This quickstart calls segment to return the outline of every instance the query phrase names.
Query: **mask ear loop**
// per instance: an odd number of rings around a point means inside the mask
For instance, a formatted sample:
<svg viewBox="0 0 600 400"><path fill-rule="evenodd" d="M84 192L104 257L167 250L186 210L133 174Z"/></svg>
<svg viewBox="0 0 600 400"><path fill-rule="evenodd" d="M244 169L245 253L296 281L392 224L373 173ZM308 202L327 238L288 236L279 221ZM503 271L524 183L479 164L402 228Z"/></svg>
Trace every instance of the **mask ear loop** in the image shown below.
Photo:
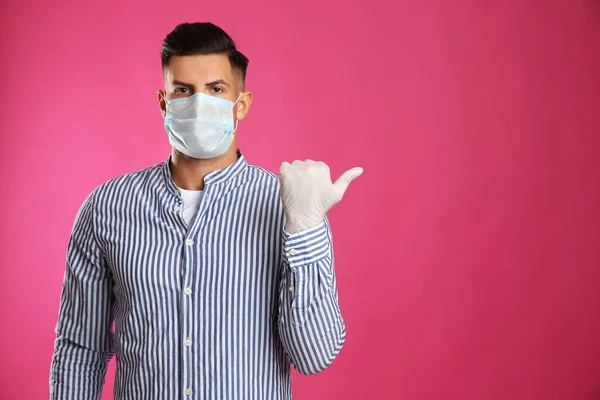
<svg viewBox="0 0 600 400"><path fill-rule="evenodd" d="M234 117L235 121L235 126L233 132L230 134L234 134L237 132L238 124L239 120L238 119ZM245 92L241 92L236 100L232 106L232 112L237 103L243 94Z"/></svg>

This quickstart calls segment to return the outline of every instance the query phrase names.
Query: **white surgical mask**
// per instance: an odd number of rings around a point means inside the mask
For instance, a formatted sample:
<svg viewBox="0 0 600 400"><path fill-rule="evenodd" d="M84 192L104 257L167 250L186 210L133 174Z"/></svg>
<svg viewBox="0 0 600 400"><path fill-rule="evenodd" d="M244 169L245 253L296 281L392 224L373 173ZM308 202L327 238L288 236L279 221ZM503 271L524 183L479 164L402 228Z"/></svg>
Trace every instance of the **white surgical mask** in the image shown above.
<svg viewBox="0 0 600 400"><path fill-rule="evenodd" d="M164 121L164 126L169 138L170 144L177 150L191 157L201 159L208 159L221 156L228 150L232 143L237 126L237 120L234 127L234 107L241 96L234 102L202 93L197 93L189 97L169 100L166 105L166 115Z"/></svg>

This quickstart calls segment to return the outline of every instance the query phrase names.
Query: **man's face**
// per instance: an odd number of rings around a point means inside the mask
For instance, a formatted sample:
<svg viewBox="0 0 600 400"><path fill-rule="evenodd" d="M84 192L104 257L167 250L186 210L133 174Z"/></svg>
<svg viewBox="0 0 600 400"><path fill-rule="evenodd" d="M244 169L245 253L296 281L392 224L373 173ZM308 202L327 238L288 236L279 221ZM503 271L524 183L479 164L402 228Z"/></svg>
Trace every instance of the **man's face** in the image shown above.
<svg viewBox="0 0 600 400"><path fill-rule="evenodd" d="M187 97L199 92L212 96L222 98L234 102L240 97L234 109L234 118L240 120L244 118L248 111L252 100L252 93L242 91L243 84L241 75L233 71L227 56L219 54L211 55L173 56L164 71L164 81L165 91L159 90L158 98L163 118L166 114L166 101L173 99Z"/></svg>

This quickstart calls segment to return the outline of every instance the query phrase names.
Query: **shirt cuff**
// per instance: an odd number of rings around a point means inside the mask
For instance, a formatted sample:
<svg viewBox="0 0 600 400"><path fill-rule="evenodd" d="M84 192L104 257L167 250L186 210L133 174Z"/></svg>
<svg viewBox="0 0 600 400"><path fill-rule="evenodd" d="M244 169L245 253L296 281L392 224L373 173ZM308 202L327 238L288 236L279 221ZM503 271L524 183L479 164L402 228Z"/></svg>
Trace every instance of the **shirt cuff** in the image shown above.
<svg viewBox="0 0 600 400"><path fill-rule="evenodd" d="M324 220L320 224L312 228L292 234L283 231L283 242L284 258L288 263L293 271L302 266L316 262L330 254L330 239L326 221Z"/></svg>

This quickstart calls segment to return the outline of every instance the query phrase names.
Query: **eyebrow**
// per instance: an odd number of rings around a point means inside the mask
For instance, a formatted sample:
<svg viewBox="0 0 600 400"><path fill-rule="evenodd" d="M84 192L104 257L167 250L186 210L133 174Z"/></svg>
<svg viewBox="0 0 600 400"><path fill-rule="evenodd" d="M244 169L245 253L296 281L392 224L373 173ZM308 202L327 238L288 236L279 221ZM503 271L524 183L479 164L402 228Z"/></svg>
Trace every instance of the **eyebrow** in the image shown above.
<svg viewBox="0 0 600 400"><path fill-rule="evenodd" d="M194 88L196 87L192 84L177 80L173 80L172 83L175 86L182 86L192 90L196 89Z"/></svg>
<svg viewBox="0 0 600 400"><path fill-rule="evenodd" d="M195 86L192 84L188 83L178 80L173 80L172 83L175 86L182 86L187 88L193 91L195 90ZM216 86L220 84L225 86L230 87L229 83L222 79L218 79L220 80L213 81L205 84L205 87L212 87Z"/></svg>
<svg viewBox="0 0 600 400"><path fill-rule="evenodd" d="M210 87L214 86L219 85L219 84L224 85L229 87L230 85L225 80L221 79L211 82L205 84L206 87Z"/></svg>

